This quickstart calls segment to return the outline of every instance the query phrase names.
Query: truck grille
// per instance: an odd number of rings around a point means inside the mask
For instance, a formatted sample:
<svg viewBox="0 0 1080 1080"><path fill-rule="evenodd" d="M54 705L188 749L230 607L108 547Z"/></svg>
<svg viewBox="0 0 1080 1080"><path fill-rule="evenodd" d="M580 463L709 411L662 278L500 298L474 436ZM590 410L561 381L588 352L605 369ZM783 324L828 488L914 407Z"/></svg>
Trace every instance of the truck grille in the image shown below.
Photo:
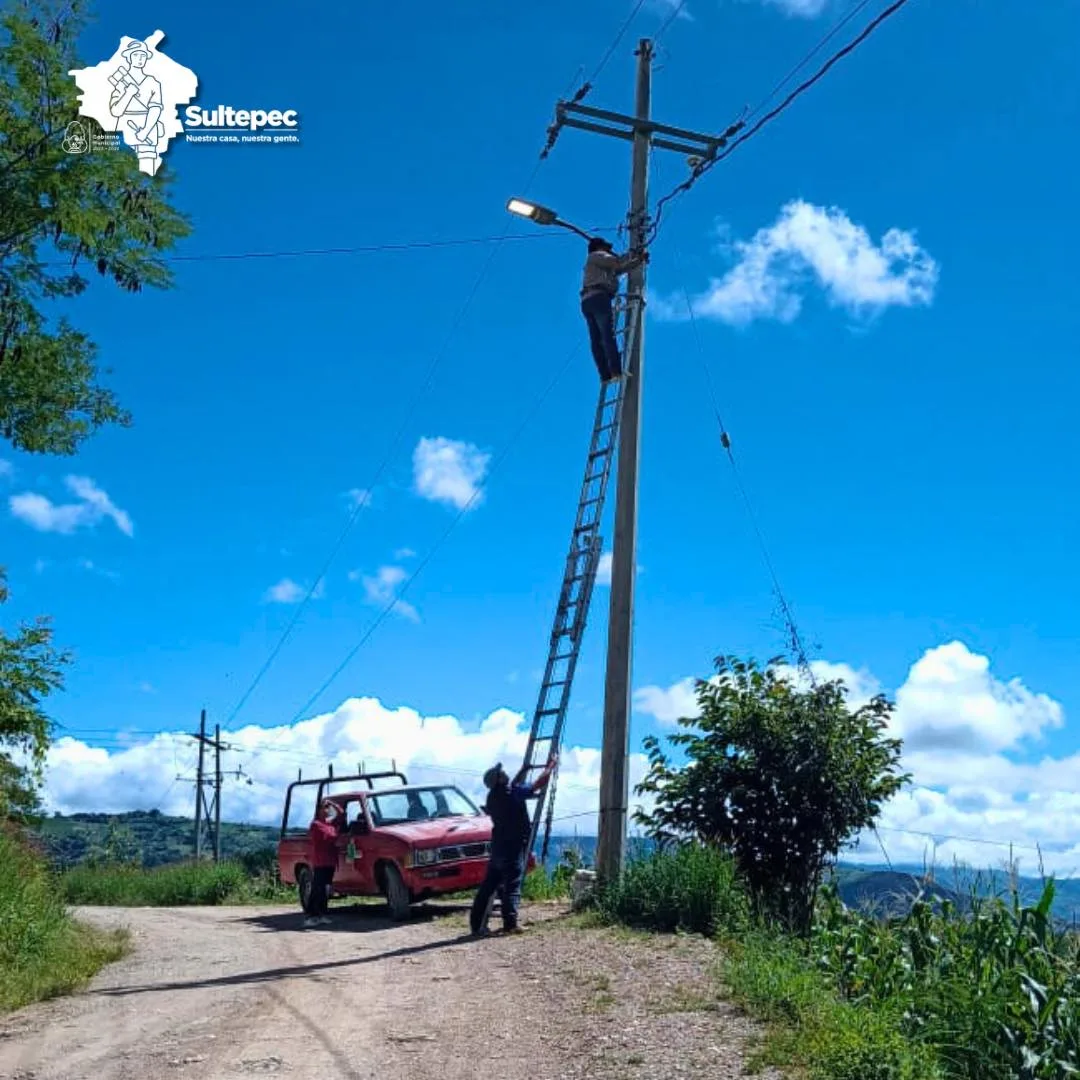
<svg viewBox="0 0 1080 1080"><path fill-rule="evenodd" d="M473 858L483 858L488 856L490 851L490 842L479 842L461 845L451 845L438 848L437 862L450 862Z"/></svg>

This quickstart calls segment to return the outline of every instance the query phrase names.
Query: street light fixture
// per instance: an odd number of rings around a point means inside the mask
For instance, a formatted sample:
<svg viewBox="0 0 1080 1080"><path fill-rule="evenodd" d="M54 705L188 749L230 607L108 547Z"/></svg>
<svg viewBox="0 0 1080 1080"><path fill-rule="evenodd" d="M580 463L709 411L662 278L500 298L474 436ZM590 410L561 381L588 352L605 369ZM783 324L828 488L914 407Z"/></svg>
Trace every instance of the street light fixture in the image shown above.
<svg viewBox="0 0 1080 1080"><path fill-rule="evenodd" d="M546 226L553 225L565 228L586 239L590 239L590 234L571 223L560 219L555 211L531 202L517 198L511 198L507 204L507 210L515 215L525 217L540 225Z"/></svg>

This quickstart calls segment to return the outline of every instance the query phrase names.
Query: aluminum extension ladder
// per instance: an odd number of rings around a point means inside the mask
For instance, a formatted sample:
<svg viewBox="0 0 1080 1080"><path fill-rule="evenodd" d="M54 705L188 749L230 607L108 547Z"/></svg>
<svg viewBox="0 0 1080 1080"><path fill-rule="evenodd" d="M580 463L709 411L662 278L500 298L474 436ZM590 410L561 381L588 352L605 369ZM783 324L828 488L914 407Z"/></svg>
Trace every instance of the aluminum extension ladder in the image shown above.
<svg viewBox="0 0 1080 1080"><path fill-rule="evenodd" d="M525 783L542 771L551 754L559 749L603 544L599 531L618 441L623 399L624 379L601 384L574 526L550 639L548 657L534 715L524 762ZM621 315L616 333L620 340L624 374L640 325L642 306L639 294L622 293L616 301L617 315ZM547 858L557 779L557 771L546 790L533 801L529 852L534 849L545 806L548 812L540 864Z"/></svg>

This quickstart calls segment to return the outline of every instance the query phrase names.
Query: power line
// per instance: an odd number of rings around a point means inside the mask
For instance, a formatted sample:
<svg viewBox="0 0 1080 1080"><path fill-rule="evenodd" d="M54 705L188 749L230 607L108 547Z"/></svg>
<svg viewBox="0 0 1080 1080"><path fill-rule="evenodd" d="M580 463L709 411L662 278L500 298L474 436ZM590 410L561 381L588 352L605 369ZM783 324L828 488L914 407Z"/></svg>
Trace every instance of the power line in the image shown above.
<svg viewBox="0 0 1080 1080"><path fill-rule="evenodd" d="M590 78L584 82L574 94L572 99L573 103L579 103L588 95L645 4L645 0L638 0L627 18L619 28ZM547 128L547 140L540 154L540 160L546 159L554 147L560 131L560 125L557 120Z"/></svg>
<svg viewBox="0 0 1080 1080"><path fill-rule="evenodd" d="M762 128L786 110L796 99L822 79L827 72L841 59L851 53L860 45L884 22L906 4L909 0L895 0L892 4L871 21L852 41L832 55L817 72L794 89L785 99L742 134L738 134L746 126L746 118L740 119L730 126L721 138L726 147L721 153L703 160L694 167L689 178L674 188L657 202L649 237L647 243L651 244L658 232L664 208L675 198L689 190L704 174L731 155L737 148L760 132ZM726 142L737 134L733 142Z"/></svg>
<svg viewBox="0 0 1080 1080"><path fill-rule="evenodd" d="M682 12L686 5L687 0L678 0L677 4L673 6L671 11L654 36L653 41L654 46L658 44L666 32ZM669 0L669 3L674 3L674 0Z"/></svg>
<svg viewBox="0 0 1080 1080"><path fill-rule="evenodd" d="M385 607L356 644L321 686L295 714L290 724L297 722L337 678L392 611L486 488L492 477L503 463L511 449L559 381L580 349L580 345L574 348L564 364L518 427L490 470L487 477L453 519L443 534L402 585L400 590Z"/></svg>
<svg viewBox="0 0 1080 1080"><path fill-rule="evenodd" d="M444 342L428 370L424 383L414 397L404 420L392 439L390 448L379 467L374 481L365 489L369 494L381 477L420 401L427 389L457 330L461 324L504 241L514 235L507 230L496 242L456 317ZM233 721L274 662L321 582L360 513L370 499L370 493L367 498L358 499L357 503L322 570L309 589L266 660L228 718L227 725ZM554 142L554 137L549 129L547 144L538 157L523 190L523 196L528 194ZM580 95L587 93L587 83ZM645 1L639 0L638 8ZM605 59L598 70L602 70Z"/></svg>
<svg viewBox="0 0 1080 1080"><path fill-rule="evenodd" d="M419 389L413 397L408 409L372 479L366 487L367 497L359 498L344 527L317 576L296 609L277 642L230 714L226 722L227 726L232 723L277 658L300 618L328 571L359 516L370 500L370 496L389 464L420 402L433 380L436 371L444 358L457 331L460 327L492 265L501 245L501 241L493 247L453 321L440 349L436 352ZM535 164L524 189L525 194L531 187L544 161L541 157Z"/></svg>
<svg viewBox="0 0 1080 1080"><path fill-rule="evenodd" d="M731 440L721 415L716 391L706 359L694 309L685 282L681 282L681 288L686 304L695 340L697 355L705 376L707 391L719 431L720 443L731 466L736 485L756 537L760 552L771 580L787 633L789 645L799 668L816 689L816 683L795 617L781 584L763 532L760 526L732 449ZM680 252L676 249L676 263L681 267Z"/></svg>
<svg viewBox="0 0 1080 1080"><path fill-rule="evenodd" d="M625 35L633 24L644 5L645 0L638 0L628 17L617 31L614 38L605 52L589 80L579 92L580 96L575 97L576 102L581 100L603 72Z"/></svg>
<svg viewBox="0 0 1080 1080"><path fill-rule="evenodd" d="M798 74L815 55L842 29L870 4L872 0L859 0L859 2L831 27L803 57L743 119L748 121L758 114L794 76Z"/></svg>
<svg viewBox="0 0 1080 1080"><path fill-rule="evenodd" d="M489 244L500 244L505 241L522 241L556 237L565 238L559 230L545 231L538 230L530 233L472 237L427 241L406 241L344 247L235 252L231 253L207 253L184 255L162 256L162 261L174 263L197 262L233 261L356 255L442 249ZM44 264L51 267L68 267L71 263L54 261ZM614 231L612 227L594 229L599 233Z"/></svg>

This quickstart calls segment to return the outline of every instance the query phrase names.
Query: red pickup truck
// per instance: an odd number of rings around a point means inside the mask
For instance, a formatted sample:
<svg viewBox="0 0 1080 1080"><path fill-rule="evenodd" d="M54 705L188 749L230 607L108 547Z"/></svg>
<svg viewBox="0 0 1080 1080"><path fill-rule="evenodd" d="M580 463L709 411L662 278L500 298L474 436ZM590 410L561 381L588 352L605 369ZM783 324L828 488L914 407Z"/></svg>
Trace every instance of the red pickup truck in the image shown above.
<svg viewBox="0 0 1080 1080"><path fill-rule="evenodd" d="M312 879L308 825L322 799L328 797L344 810L346 820L337 841L338 859L332 887L332 896L385 896L393 920L406 919L411 904L433 896L475 888L483 881L489 860L492 823L457 787L450 785L410 786L404 774L395 771L301 780L292 783L287 791L278 848L279 875L284 883L297 886L302 908L309 910ZM299 788L317 787L316 797L307 809L294 797ZM330 786L362 784L367 788L330 792ZM376 788L375 781L395 780L401 783ZM290 828L290 811L296 824Z"/></svg>

